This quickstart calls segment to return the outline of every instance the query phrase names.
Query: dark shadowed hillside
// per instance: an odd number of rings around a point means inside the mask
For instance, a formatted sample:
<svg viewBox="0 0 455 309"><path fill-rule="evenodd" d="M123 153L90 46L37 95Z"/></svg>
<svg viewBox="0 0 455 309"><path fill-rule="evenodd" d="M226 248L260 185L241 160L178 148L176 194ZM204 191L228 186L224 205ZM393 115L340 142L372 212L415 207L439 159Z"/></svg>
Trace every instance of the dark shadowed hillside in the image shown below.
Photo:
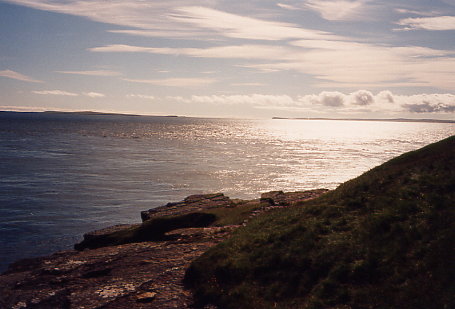
<svg viewBox="0 0 455 309"><path fill-rule="evenodd" d="M245 227L236 231L231 238L211 249L192 264L186 275L186 284L194 290L199 305L212 303L224 308L423 308L455 308L455 135L447 139L401 156L373 169L357 178L345 183L335 190L317 199L257 217Z"/></svg>

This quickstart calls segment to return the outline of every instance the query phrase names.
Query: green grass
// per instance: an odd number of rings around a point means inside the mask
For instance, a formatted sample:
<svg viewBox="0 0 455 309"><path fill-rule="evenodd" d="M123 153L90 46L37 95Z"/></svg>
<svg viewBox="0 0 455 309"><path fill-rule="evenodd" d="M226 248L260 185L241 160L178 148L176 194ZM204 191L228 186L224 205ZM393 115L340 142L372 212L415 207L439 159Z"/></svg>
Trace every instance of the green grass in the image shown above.
<svg viewBox="0 0 455 309"><path fill-rule="evenodd" d="M233 237L213 248L193 263L186 273L185 282L195 293L197 305L212 303L224 308L423 308L455 308L455 135L442 141L403 155L373 169L357 178L347 182L325 195L297 206L262 215L234 233Z"/></svg>

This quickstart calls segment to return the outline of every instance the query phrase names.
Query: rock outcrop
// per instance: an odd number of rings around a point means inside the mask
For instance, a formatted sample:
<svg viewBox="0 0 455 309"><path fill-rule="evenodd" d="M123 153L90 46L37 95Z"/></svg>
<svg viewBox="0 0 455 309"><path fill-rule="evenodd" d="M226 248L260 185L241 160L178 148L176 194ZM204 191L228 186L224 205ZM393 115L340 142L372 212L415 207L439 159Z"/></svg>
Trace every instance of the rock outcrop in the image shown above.
<svg viewBox="0 0 455 309"><path fill-rule="evenodd" d="M229 207L234 205L234 201L227 197L222 193L214 193L216 194L211 194L191 195L187 197L182 201L169 203L165 205L156 208L141 212L141 217L144 222L152 218L156 217L160 217L170 215L174 216L178 215L182 215L190 213L218 207Z"/></svg>
<svg viewBox="0 0 455 309"><path fill-rule="evenodd" d="M0 309L41 308L103 308L107 309L126 308L188 308L192 303L192 293L183 287L182 281L186 270L192 261L210 248L228 237L231 231L243 224L218 226L212 224L214 219L209 212L214 210L225 212L241 210L244 225L252 217L274 209L294 205L295 201L314 198L327 190L315 190L295 193L273 193L262 195L263 199L250 201L232 200L222 194L196 195L190 196L177 203L172 203L142 213L143 224L119 225L85 234L83 242L76 246L79 250L62 251L46 257L22 260L12 264L6 272L0 276ZM130 231L135 231L134 238L116 244L119 236L131 235ZM161 225L152 224L161 221Z"/></svg>

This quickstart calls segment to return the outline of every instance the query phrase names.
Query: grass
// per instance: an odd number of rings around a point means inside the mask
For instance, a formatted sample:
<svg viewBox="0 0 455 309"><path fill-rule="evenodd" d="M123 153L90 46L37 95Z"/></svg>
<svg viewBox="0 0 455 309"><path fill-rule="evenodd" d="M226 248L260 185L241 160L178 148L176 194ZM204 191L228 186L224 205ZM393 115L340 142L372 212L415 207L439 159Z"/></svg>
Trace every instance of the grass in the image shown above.
<svg viewBox="0 0 455 309"><path fill-rule="evenodd" d="M233 237L213 248L194 262L186 273L185 282L195 293L196 305L214 304L222 308L423 308L455 308L455 135L442 141L403 155L375 168L317 199L302 203L298 206L275 211L258 217L234 233Z"/></svg>
<svg viewBox="0 0 455 309"><path fill-rule="evenodd" d="M241 225L246 219L248 219L253 211L258 209L262 206L259 201L247 202L249 201L243 201L234 205L236 207L224 207L207 209L202 213L209 214L213 214L216 218L216 219L212 226Z"/></svg>

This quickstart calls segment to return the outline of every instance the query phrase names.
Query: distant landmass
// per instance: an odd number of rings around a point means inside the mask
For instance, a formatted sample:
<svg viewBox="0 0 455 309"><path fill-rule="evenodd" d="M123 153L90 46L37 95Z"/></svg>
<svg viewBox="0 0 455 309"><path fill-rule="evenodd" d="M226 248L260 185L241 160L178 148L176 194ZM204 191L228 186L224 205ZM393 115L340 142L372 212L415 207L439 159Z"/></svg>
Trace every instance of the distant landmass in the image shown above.
<svg viewBox="0 0 455 309"><path fill-rule="evenodd" d="M349 121L373 121L400 122L419 122L442 123L455 123L455 120L430 119L420 119L400 118L381 119L371 118L324 118L322 117L318 118L314 118L310 117L306 118L301 117L297 118L278 117L274 117L271 119L280 120L326 120Z"/></svg>
<svg viewBox="0 0 455 309"><path fill-rule="evenodd" d="M42 113L51 114L67 114L86 115L96 115L115 116L139 116L141 115L134 114L114 113L97 112L93 111L78 111L74 112L54 111L46 111Z"/></svg>
<svg viewBox="0 0 455 309"><path fill-rule="evenodd" d="M384 119L356 118L296 118L278 117L274 117L272 119L298 120L328 120L349 121L373 121L400 122L419 122L440 123L455 123L455 120L430 119L418 119L400 118Z"/></svg>
<svg viewBox="0 0 455 309"><path fill-rule="evenodd" d="M0 111L0 113L14 113L33 114L37 114L41 113L46 114L55 114L74 115L95 116L132 116L139 117L143 116L148 117L146 116L159 117L180 117L176 115L141 115L137 114L115 113L100 112L92 111L52 111L34 112L30 112L8 111Z"/></svg>

